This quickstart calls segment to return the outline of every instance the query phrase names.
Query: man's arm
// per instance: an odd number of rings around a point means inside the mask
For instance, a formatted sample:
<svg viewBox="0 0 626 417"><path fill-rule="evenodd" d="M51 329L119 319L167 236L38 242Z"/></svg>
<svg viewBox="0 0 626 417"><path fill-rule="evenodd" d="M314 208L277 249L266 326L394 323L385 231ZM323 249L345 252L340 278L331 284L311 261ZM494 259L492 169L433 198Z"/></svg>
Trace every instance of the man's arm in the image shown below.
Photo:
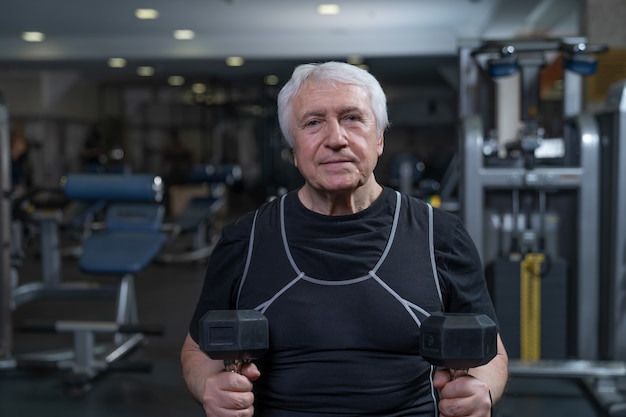
<svg viewBox="0 0 626 417"><path fill-rule="evenodd" d="M211 376L223 371L224 367L223 361L215 360L210 359L199 347L199 346L188 333L181 350L181 362L184 380L189 391L196 400L202 403L203 399L206 379Z"/></svg>
<svg viewBox="0 0 626 417"><path fill-rule="evenodd" d="M493 403L497 402L502 396L508 380L508 356L499 334L497 340L497 354L489 363L483 366L475 368L469 370L469 374L485 382L489 388Z"/></svg>

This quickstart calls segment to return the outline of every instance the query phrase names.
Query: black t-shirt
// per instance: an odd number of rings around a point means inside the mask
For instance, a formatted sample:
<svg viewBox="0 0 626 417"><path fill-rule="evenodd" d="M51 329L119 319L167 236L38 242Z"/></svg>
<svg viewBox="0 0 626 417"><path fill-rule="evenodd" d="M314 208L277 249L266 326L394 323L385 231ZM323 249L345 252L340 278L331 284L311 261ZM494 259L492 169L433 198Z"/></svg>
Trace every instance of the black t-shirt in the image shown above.
<svg viewBox="0 0 626 417"><path fill-rule="evenodd" d="M436 405L436 394L432 387L432 367L419 357L417 340L420 320L433 311L485 313L495 319L477 251L458 218L436 209L430 213L425 203L386 188L380 198L364 211L347 216L324 216L306 209L300 202L295 192L267 204L223 229L223 235L210 260L202 293L190 326L190 335L198 342L198 320L209 309L254 308L263 311L270 323L270 351L257 363L263 375L255 384L255 407L257 416L287 417L370 415L389 416L432 416Z"/></svg>

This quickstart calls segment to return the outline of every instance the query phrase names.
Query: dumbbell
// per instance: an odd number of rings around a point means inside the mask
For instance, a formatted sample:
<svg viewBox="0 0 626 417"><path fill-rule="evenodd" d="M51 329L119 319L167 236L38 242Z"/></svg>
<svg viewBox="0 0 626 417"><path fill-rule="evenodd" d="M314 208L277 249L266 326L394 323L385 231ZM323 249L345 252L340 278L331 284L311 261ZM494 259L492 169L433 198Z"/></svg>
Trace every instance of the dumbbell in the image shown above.
<svg viewBox="0 0 626 417"><path fill-rule="evenodd" d="M430 364L455 370L462 370L477 367L487 363L497 355L497 327L494 321L484 314L452 313L434 313L422 321L419 340L420 354Z"/></svg>
<svg viewBox="0 0 626 417"><path fill-rule="evenodd" d="M204 314L200 321L200 330L199 344L201 349L212 359L224 361L224 366L227 371L240 372L243 363L259 358L267 351L269 344L269 328L267 318L257 310L211 310Z"/></svg>
<svg viewBox="0 0 626 417"><path fill-rule="evenodd" d="M486 364L497 354L497 329L493 320L483 314L447 313L434 313L422 321L420 330L419 345L421 356L432 365L458 370L472 368ZM242 363L257 359L265 353L269 344L268 320L257 310L213 310L207 312L200 321L200 347L211 359L224 360L225 369L239 372Z"/></svg>

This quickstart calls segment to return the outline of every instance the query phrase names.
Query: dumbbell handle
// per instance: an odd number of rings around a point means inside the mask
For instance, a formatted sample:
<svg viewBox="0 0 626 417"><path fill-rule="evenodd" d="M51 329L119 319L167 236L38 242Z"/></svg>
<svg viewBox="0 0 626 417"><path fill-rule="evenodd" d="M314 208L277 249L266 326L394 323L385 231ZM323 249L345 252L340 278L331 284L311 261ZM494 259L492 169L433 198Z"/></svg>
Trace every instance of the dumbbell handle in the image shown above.
<svg viewBox="0 0 626 417"><path fill-rule="evenodd" d="M228 360L228 359L223 361L224 363L224 370L227 372L232 372L241 374L242 372L241 371L244 364L251 362L251 360L250 359L242 360Z"/></svg>

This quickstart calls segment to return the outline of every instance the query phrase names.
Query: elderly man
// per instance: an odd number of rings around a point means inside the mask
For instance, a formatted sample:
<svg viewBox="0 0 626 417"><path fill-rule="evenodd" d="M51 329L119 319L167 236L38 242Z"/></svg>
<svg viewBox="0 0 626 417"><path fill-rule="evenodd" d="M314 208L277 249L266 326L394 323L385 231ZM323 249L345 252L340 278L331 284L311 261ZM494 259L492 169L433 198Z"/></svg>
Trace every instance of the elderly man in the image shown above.
<svg viewBox="0 0 626 417"><path fill-rule="evenodd" d="M507 356L499 336L497 356L487 364L452 376L448 370L437 370L419 355L418 337L421 321L435 311L483 313L495 318L478 253L458 218L379 184L373 172L384 147L384 133L388 125L385 94L374 76L350 64L332 62L298 66L278 97L279 120L284 137L293 150L294 162L304 179L304 185L246 215L223 229L223 235L208 265L205 281L181 354L184 378L191 393L203 406L207 416L307 417L320 416L490 416L492 403L501 397L507 378ZM269 320L270 349L258 362L245 364L240 373L224 372L224 363L210 359L199 349L198 322L206 310L257 309Z"/></svg>

